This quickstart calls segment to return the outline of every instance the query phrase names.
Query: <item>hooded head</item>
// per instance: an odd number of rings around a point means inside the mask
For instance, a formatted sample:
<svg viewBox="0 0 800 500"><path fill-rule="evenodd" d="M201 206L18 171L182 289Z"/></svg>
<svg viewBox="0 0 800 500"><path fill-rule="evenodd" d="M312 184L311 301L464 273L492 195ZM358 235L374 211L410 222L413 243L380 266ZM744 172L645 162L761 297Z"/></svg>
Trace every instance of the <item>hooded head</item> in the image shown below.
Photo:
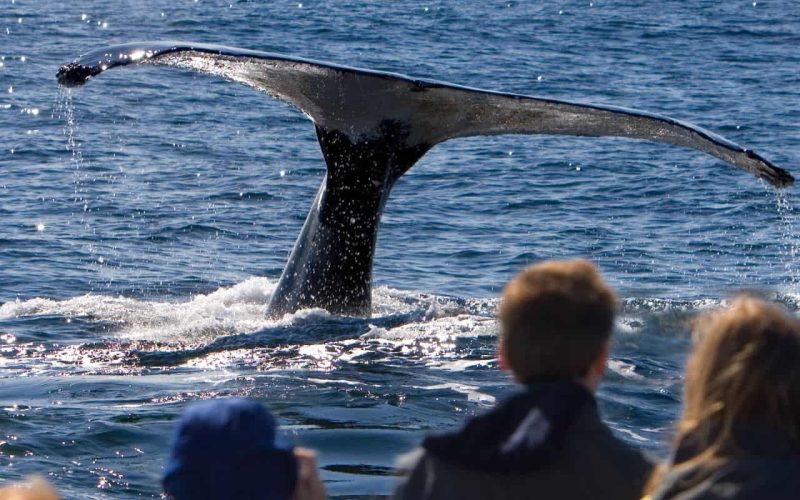
<svg viewBox="0 0 800 500"><path fill-rule="evenodd" d="M297 479L297 464L291 448L276 446L276 422L265 407L260 404L243 399L226 399L201 402L191 405L180 418L163 480L164 492L178 500L211 498L248 499L288 499L292 493Z"/></svg>

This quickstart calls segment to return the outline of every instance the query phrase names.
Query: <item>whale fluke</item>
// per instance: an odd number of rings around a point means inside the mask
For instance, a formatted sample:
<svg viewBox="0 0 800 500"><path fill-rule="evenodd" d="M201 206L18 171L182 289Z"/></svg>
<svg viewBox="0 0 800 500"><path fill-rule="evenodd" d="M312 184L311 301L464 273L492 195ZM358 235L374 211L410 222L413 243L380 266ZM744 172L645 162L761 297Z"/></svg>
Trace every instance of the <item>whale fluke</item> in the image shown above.
<svg viewBox="0 0 800 500"><path fill-rule="evenodd" d="M777 187L787 187L795 181L792 175L755 153L705 129L664 116L626 108L581 103L488 91L433 81L250 50L184 42L147 42L119 45L95 50L60 68L56 77L63 86L77 86L109 69L132 64L155 64L195 70L238 82L267 93L298 108L313 121L328 170L267 310L272 317L309 307L321 307L336 314L369 315L370 307L372 262L381 213L394 183L435 144L454 138L481 135L520 134L549 134L587 136L612 136L650 140L699 150L740 168Z"/></svg>

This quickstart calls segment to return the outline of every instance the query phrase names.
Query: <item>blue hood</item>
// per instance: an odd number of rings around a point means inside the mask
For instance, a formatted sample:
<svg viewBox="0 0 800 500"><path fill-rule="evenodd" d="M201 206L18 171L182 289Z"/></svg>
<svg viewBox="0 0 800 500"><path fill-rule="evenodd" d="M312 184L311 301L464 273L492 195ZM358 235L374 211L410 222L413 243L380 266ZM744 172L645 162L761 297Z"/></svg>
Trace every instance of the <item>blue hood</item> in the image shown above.
<svg viewBox="0 0 800 500"><path fill-rule="evenodd" d="M163 480L164 492L178 500L226 499L247 500L285 500L292 494L297 477L297 464L291 448L276 447L275 440L276 422L263 405L243 399L209 400L194 404L186 410L179 421L172 449Z"/></svg>

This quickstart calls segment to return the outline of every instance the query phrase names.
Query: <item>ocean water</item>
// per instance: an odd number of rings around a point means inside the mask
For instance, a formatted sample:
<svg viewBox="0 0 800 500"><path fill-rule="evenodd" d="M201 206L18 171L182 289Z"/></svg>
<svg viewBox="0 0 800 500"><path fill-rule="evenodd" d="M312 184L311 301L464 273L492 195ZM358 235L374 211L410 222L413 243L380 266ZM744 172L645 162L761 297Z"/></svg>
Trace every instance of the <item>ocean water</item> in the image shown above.
<svg viewBox="0 0 800 500"><path fill-rule="evenodd" d="M249 89L214 78L166 68L127 68L108 72L82 89L60 90L54 78L58 66L96 47L139 40L177 39L236 46L430 78L487 89L639 108L694 122L753 149L798 175L800 166L800 4L791 0L742 1L378 2L199 0L74 1L0 0L0 482L44 473L67 498L159 497L159 479L176 417L194 400L237 395L264 401L278 416L287 439L319 450L323 477L331 497L383 496L392 489L395 456L412 448L426 432L446 429L489 407L513 387L494 361L496 300L505 282L525 265L549 258L586 257L597 262L622 299L607 381L598 395L607 422L627 441L662 457L680 406L682 366L690 346L689 323L697 312L722 305L736 290L755 290L797 312L800 274L794 189L780 193L742 172L698 152L632 140L534 136L469 138L438 145L401 179L388 202L378 243L371 319L340 318L315 309L267 322L263 311L323 175L325 169L311 124L296 110Z"/></svg>

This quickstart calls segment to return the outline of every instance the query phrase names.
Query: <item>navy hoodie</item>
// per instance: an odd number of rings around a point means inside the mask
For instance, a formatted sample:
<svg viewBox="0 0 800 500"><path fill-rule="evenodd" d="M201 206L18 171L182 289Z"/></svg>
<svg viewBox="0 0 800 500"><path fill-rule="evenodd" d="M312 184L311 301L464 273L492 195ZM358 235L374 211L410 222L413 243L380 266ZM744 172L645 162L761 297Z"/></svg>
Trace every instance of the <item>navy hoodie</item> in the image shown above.
<svg viewBox="0 0 800 500"><path fill-rule="evenodd" d="M599 418L594 397L585 387L575 381L556 381L530 384L489 411L470 420L459 431L430 436L424 440L419 458L395 494L396 498L406 499L485 498L502 498L506 500L517 498L639 498L651 465L639 454L617 439Z"/></svg>

